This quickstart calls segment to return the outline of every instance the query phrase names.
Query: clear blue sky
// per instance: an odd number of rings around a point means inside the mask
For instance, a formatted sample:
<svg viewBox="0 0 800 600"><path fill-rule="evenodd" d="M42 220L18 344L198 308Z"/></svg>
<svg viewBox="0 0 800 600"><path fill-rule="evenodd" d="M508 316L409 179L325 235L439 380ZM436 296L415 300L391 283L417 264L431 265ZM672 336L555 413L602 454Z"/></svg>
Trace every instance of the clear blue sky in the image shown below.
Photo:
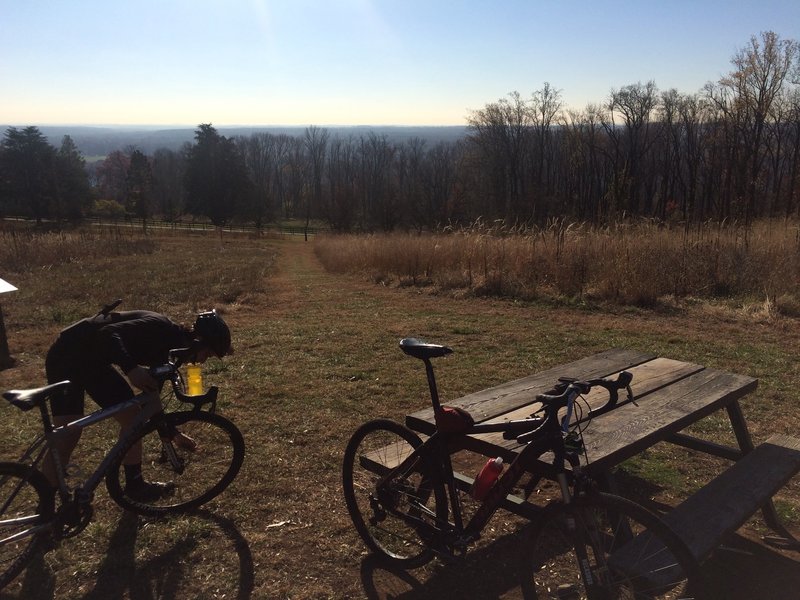
<svg viewBox="0 0 800 600"><path fill-rule="evenodd" d="M800 38L800 0L592 0L229 0L0 0L0 123L12 125L82 124L224 125L464 125L469 113L516 90L526 97L547 82L560 91L566 105L582 110L588 102L604 102L612 88L653 79L661 90L674 87L690 94L729 71L731 55L761 31L773 30L783 38Z"/></svg>

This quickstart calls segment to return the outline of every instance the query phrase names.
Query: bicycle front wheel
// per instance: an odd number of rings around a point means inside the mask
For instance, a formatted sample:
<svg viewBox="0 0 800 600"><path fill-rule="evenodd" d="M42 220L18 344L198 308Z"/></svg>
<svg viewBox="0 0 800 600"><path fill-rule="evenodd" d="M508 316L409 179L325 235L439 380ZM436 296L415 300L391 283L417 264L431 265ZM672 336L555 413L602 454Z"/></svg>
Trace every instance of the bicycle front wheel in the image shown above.
<svg viewBox="0 0 800 600"><path fill-rule="evenodd" d="M402 469L396 469L423 441L409 429L391 420L379 419L365 423L352 435L345 452L343 466L343 488L348 511L359 534L366 544L378 557L403 568L419 567L429 561L433 555L431 547L438 523L446 523L447 513L446 495L442 484L438 482L428 463L421 458L411 462Z"/></svg>
<svg viewBox="0 0 800 600"><path fill-rule="evenodd" d="M54 495L43 475L32 467L18 463L0 463L0 590L9 584L25 567L50 536L54 516Z"/></svg>
<svg viewBox="0 0 800 600"><path fill-rule="evenodd" d="M695 562L680 539L652 513L635 503L623 498L606 494L594 494L588 497L577 497L569 506L557 501L548 505L534 523L530 543L522 570L522 588L525 599L637 599L641 598L684 599L699 597ZM636 537L640 537L634 553L625 547Z"/></svg>
<svg viewBox="0 0 800 600"><path fill-rule="evenodd" d="M199 411L188 411L160 415L147 424L141 434L130 442L110 468L105 480L110 496L123 508L142 515L155 516L193 510L219 495L236 477L244 459L245 447L242 435L235 425L220 415ZM144 481L165 483L164 492L144 497L127 489L122 458L139 440L143 444L142 477Z"/></svg>

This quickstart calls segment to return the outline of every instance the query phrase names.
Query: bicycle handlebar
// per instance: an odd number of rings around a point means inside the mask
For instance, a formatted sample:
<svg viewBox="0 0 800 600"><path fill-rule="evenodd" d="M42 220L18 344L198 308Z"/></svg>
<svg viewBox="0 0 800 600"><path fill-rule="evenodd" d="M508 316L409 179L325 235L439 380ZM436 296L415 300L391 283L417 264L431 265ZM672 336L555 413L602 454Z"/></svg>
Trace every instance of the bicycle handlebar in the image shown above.
<svg viewBox="0 0 800 600"><path fill-rule="evenodd" d="M633 376L629 371L622 371L615 380L606 378L583 380L560 378L558 384L550 391L536 396L536 400L544 405L545 418L529 419L532 428L521 434L517 431L507 431L502 435L506 439L515 439L521 444L530 442L537 436L540 430L547 422L557 418L559 410L567 407L567 413L562 422L562 429L566 430L571 422L573 405L575 400L579 395L588 393L593 387L601 387L607 390L609 394L609 400L602 406L590 410L588 415L582 418L578 422L590 420L594 417L609 411L617 406L620 389L627 389L627 401L633 401L633 395L630 386Z"/></svg>
<svg viewBox="0 0 800 600"><path fill-rule="evenodd" d="M215 405L218 394L218 388L212 385L204 394L191 396L184 393L181 386L180 381L179 369L184 363L193 359L195 351L191 348L179 348L169 350L169 359L165 364L149 368L149 371L152 377L160 382L170 381L175 395L180 401L194 404L196 409L205 404L212 404L212 413L215 409Z"/></svg>
<svg viewBox="0 0 800 600"><path fill-rule="evenodd" d="M546 405L554 404L561 408L567 405L570 394L577 392L575 395L588 393L594 387L601 387L607 390L609 394L609 398L605 405L591 411L589 416L596 416L614 408L618 401L618 391L623 388L628 390L628 399L632 400L633 396L630 386L633 376L629 371L621 371L616 380L605 378L600 378L581 381L567 378L561 378L553 390L546 393L537 395L536 400Z"/></svg>

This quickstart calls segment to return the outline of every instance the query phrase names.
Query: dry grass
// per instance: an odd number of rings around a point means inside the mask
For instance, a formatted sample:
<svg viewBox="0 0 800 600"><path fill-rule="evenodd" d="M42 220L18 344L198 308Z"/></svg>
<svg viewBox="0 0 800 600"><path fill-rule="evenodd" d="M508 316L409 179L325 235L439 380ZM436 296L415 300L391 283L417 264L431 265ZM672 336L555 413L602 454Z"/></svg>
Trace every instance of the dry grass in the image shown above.
<svg viewBox="0 0 800 600"><path fill-rule="evenodd" d="M665 228L649 223L593 229L558 222L546 229L513 233L479 227L437 235L329 236L317 244L320 259L331 272L364 274L379 282L434 287L440 290L524 299L559 299L600 301L651 307L663 298L749 298L767 299L778 309L797 316L800 296L800 246L797 223L762 222L747 230L731 225L708 224L690 230Z"/></svg>
<svg viewBox="0 0 800 600"><path fill-rule="evenodd" d="M776 431L796 433L800 424L796 404L797 365L794 357L800 338L796 322L775 312L768 320L730 311L719 313L694 304L667 311L632 309L586 310L488 298L460 298L422 293L417 287L395 288L323 271L309 244L297 240L203 237L150 236L150 254L126 254L37 267L6 276L21 290L1 297L15 367L0 372L2 389L41 384L46 347L66 320L89 313L113 297L125 297L125 307L155 308L182 320L206 305L221 308L233 329L236 354L205 369L207 383L221 386L221 411L243 429L248 449L242 472L232 486L201 515L151 522L124 514L98 489L95 520L85 532L51 552L1 597L41 600L128 598L221 598L502 597L514 584L511 568L523 523L500 512L479 547L460 565L434 564L408 574L394 575L369 562L342 503L340 460L349 435L361 422L379 415L398 419L428 403L423 369L397 349L398 338L414 334L455 347L455 356L436 364L443 401L612 347L624 346L759 377L760 388L742 404L756 442ZM721 465L671 447L655 448L628 478L640 486L639 473L659 475L643 491L673 503L707 474L709 479ZM33 422L8 405L0 425L3 456L12 457L33 431ZM738 568L755 587L770 577L792 591L799 584L796 556L788 571L769 571L761 561L754 573ZM711 418L701 422L705 435L731 444L733 436L723 420ZM782 511L796 516L800 490L796 480L781 493Z"/></svg>

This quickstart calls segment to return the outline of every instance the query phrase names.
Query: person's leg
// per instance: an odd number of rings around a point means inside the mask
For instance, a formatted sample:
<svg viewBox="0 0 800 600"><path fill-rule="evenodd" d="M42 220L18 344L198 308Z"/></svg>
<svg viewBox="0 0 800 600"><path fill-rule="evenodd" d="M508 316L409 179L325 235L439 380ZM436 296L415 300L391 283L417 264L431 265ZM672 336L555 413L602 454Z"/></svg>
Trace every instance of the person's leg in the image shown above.
<svg viewBox="0 0 800 600"><path fill-rule="evenodd" d="M58 455L59 463L63 471L70 459L72 453L77 445L81 435L81 429L74 429L76 430L66 431L56 439L52 448ZM58 487L59 483L54 460L50 451L48 451L43 459L42 470L44 474L53 488ZM82 417L82 413L62 415L53 415L52 420L54 427L59 427Z"/></svg>
<svg viewBox="0 0 800 600"><path fill-rule="evenodd" d="M97 370L92 379L86 386L86 390L93 400L103 407L107 407L128 400L134 396L134 392L124 377L113 367L109 366ZM142 446L140 441L131 447L122 460L126 479L126 491L130 496L152 499L169 493L174 487L173 483L148 482L143 478L142 469ZM120 438L129 430L141 410L137 405L114 415L120 426L119 434ZM154 391L152 401L159 402L158 394Z"/></svg>
<svg viewBox="0 0 800 600"><path fill-rule="evenodd" d="M84 412L84 389L80 383L81 375L71 359L75 357L75 352L66 347L63 343L57 341L48 352L45 365L48 384L66 380L71 380L71 385L63 394L51 400L52 425L57 428L82 417ZM81 429L75 429L58 436L54 442L52 448L57 454L62 470L66 467L74 450L78 443L81 436ZM50 483L54 488L58 487L58 479L54 460L49 450L43 460L42 471Z"/></svg>

